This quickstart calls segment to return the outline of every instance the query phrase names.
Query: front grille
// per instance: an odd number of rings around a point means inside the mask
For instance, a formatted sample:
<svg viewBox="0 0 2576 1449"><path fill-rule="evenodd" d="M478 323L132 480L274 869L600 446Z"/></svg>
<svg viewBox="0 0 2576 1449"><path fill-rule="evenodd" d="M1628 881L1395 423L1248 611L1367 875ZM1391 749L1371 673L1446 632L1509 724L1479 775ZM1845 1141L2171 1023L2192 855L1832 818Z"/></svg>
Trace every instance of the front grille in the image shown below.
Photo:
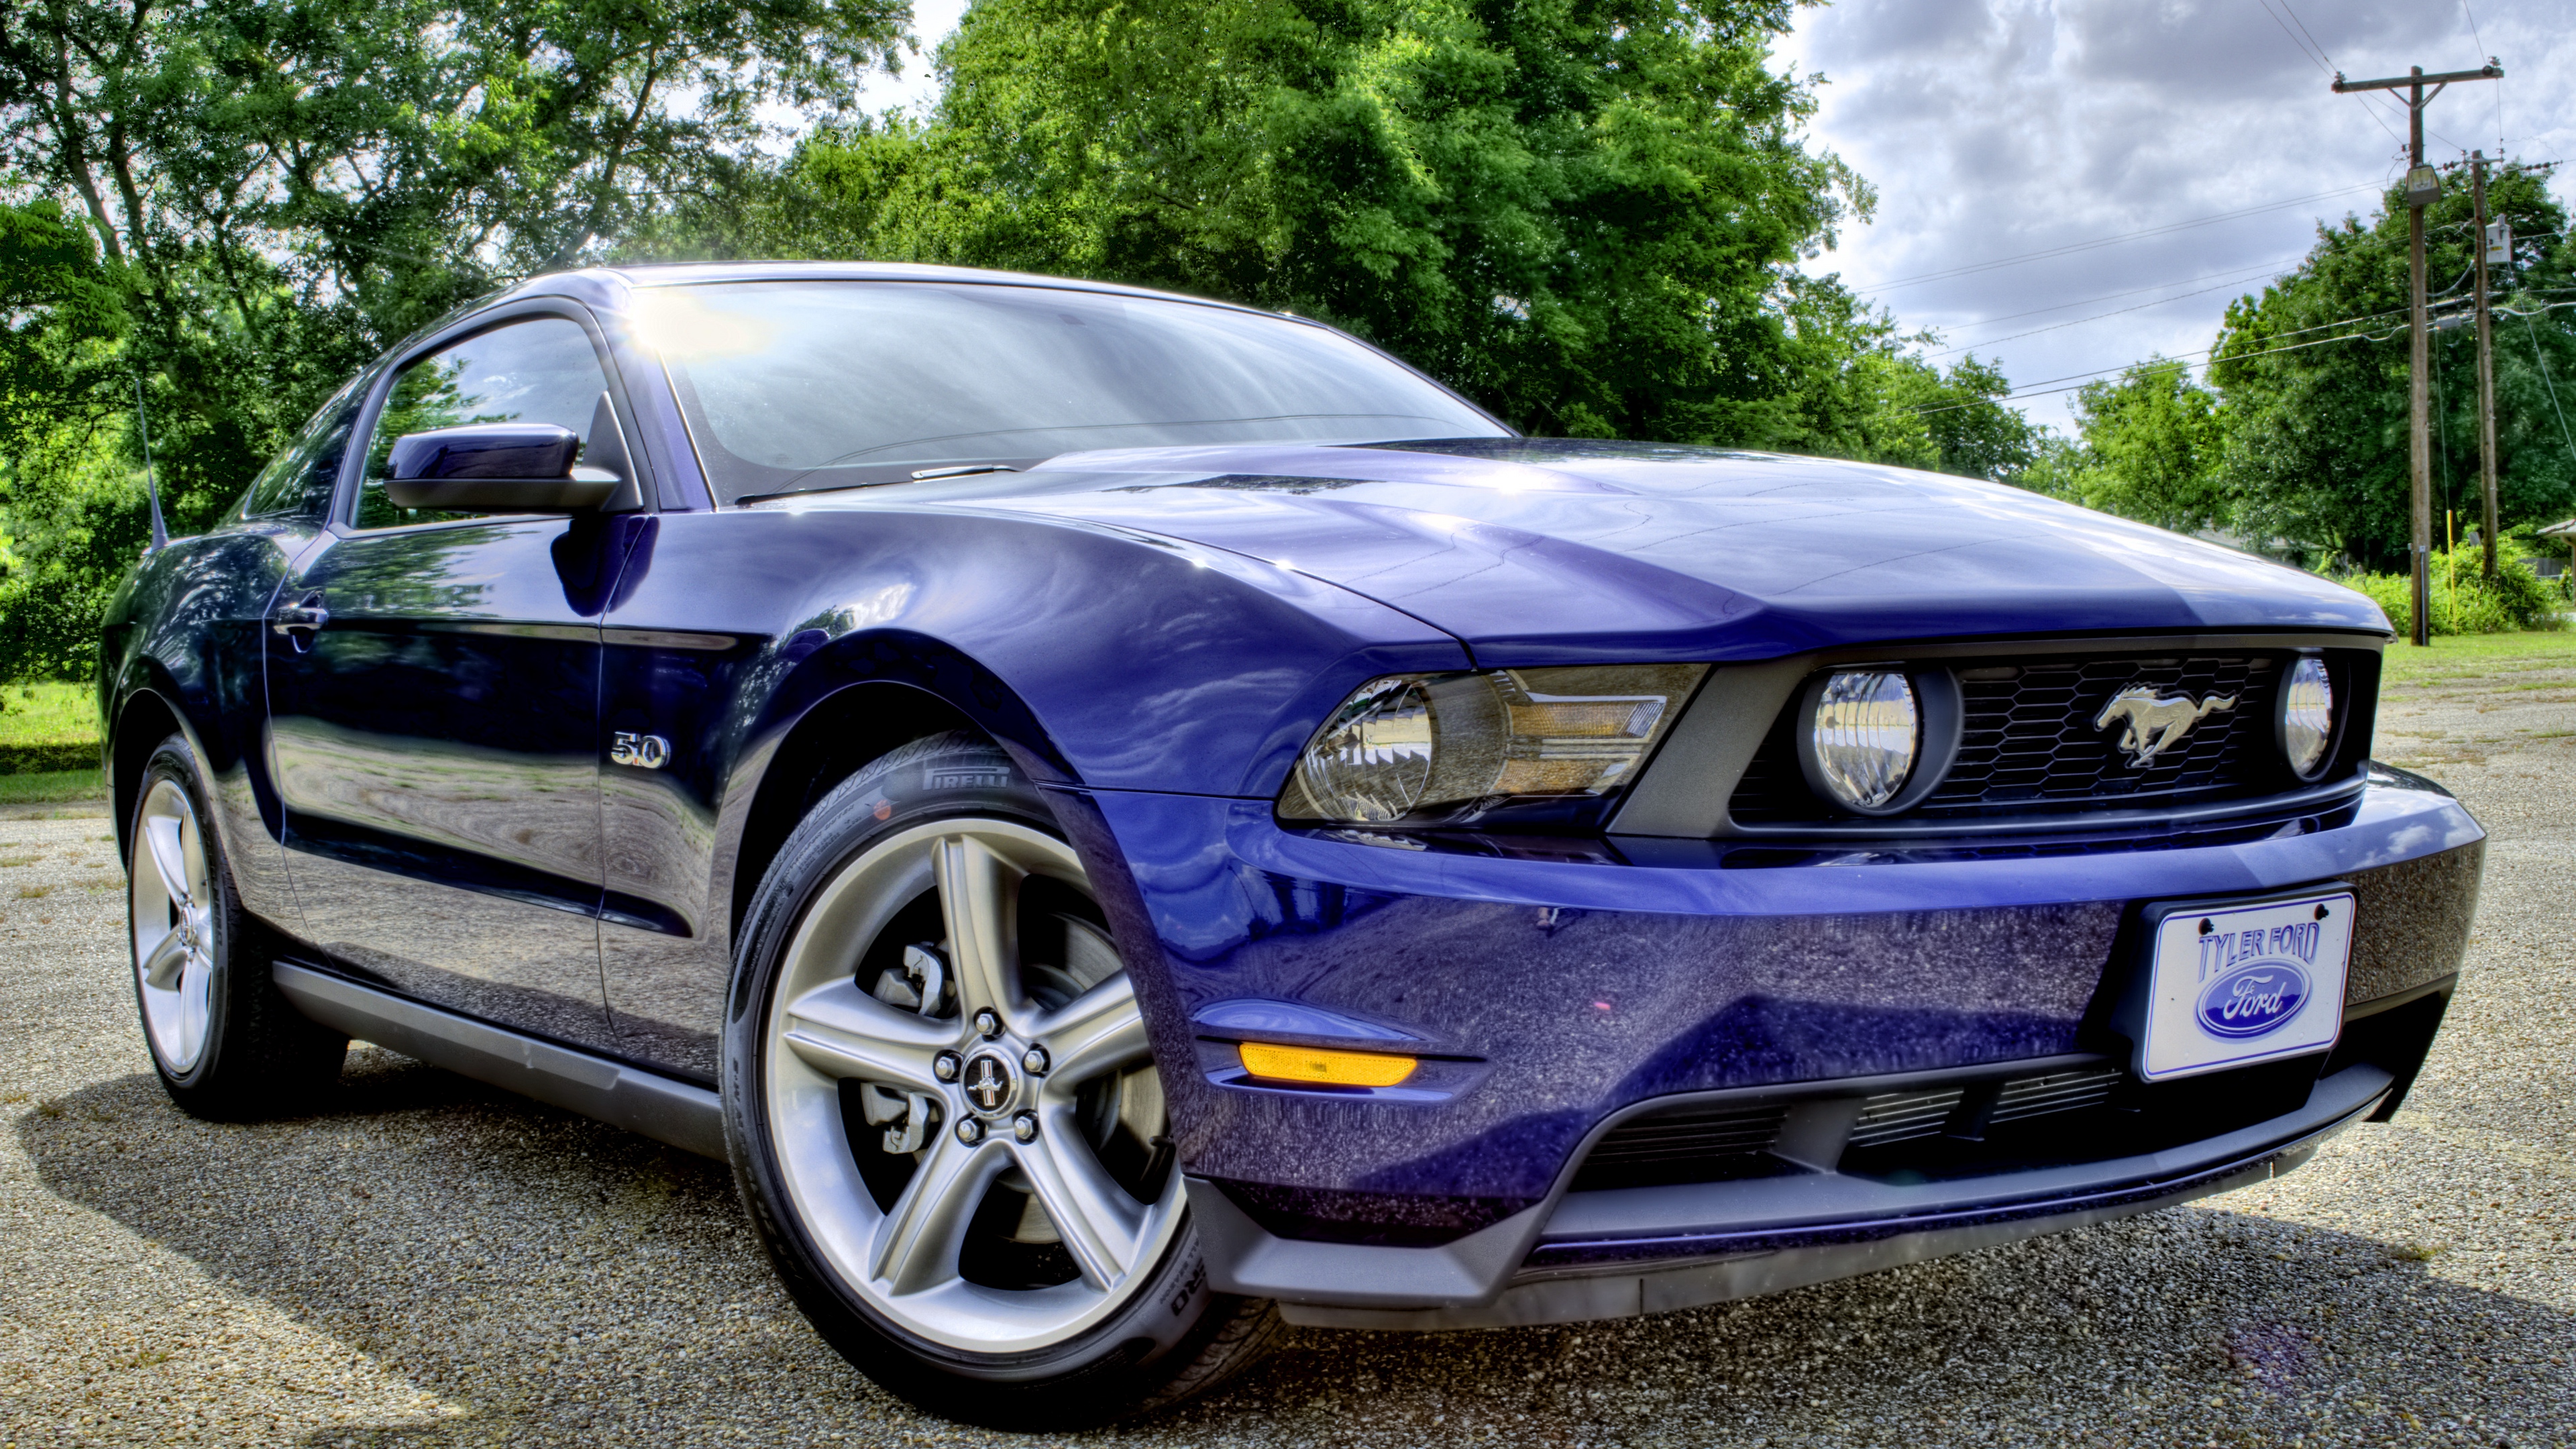
<svg viewBox="0 0 2576 1449"><path fill-rule="evenodd" d="M2268 652L2201 656L2036 659L1956 665L1965 714L1960 747L1941 784L1908 817L1944 818L2069 808L2121 808L2246 795L2279 784L2272 747L2271 705L2282 656ZM1781 824L1826 819L1835 813L1807 788L1795 757L1796 704L1792 703L1761 746L1732 795L1729 814L1741 825ZM2161 695L2234 697L2233 709L2203 715L2184 737L2141 769L2118 746L2122 726L2094 723L2113 696L2132 685L2153 685Z"/></svg>

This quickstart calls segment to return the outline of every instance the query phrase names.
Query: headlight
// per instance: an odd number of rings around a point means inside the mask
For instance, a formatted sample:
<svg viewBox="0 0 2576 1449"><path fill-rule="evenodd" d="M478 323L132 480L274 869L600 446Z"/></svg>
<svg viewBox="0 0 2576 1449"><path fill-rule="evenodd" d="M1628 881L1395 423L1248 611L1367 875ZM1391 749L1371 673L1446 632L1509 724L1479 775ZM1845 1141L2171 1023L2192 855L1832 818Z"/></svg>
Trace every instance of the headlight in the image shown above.
<svg viewBox="0 0 2576 1449"><path fill-rule="evenodd" d="M1922 748L1922 717L1913 687L1902 672L1864 669L1835 671L1813 686L1799 740L1801 763L1812 787L1841 806L1862 814L1891 813L1913 774Z"/></svg>
<svg viewBox="0 0 2576 1449"><path fill-rule="evenodd" d="M1432 728L1426 696L1418 681L1400 676L1372 681L1344 703L1299 759L1294 781L1311 801L1330 802L1335 818L1358 822L1382 822L1399 818L1414 809L1429 781L1432 759Z"/></svg>
<svg viewBox="0 0 2576 1449"><path fill-rule="evenodd" d="M1520 800L1596 801L1628 785L1707 668L1694 665L1586 666L1390 676L1367 682L1338 708L1302 753L1277 804L1283 819L1359 823L1454 821Z"/></svg>
<svg viewBox="0 0 2576 1449"><path fill-rule="evenodd" d="M2312 655L2298 656L2285 675L2280 695L2278 737L2285 759L2294 773L2302 780L2313 780L2327 762L2333 727L2333 703L2330 676L2322 659Z"/></svg>

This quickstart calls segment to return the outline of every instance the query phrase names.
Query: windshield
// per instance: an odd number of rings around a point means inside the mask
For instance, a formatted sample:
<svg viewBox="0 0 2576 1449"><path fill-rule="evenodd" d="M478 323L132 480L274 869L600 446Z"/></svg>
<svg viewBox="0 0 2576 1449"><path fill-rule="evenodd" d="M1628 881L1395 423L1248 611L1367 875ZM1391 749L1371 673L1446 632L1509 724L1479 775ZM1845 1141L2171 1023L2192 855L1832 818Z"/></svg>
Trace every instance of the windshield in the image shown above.
<svg viewBox="0 0 2576 1449"><path fill-rule="evenodd" d="M1024 467L1072 450L1254 442L1362 442L1506 435L1491 420L1443 388L1347 337L1317 325L1218 306L1024 285L845 281L732 283L651 290L638 295L639 322L667 365L714 489L722 500L908 480L917 472L985 465Z"/></svg>

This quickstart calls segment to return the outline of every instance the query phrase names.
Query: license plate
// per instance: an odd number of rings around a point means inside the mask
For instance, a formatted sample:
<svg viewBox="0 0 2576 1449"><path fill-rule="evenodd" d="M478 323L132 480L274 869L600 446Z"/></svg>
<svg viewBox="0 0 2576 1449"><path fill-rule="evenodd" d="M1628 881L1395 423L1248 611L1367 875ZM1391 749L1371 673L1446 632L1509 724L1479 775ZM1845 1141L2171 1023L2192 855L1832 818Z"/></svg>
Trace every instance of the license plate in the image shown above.
<svg viewBox="0 0 2576 1449"><path fill-rule="evenodd" d="M2154 907L2148 915L2154 931L2148 987L2142 1007L2136 1070L2142 1079L2155 1082L2325 1050L2339 1035L2354 917L2354 897L2346 890L2260 904L2178 903Z"/></svg>

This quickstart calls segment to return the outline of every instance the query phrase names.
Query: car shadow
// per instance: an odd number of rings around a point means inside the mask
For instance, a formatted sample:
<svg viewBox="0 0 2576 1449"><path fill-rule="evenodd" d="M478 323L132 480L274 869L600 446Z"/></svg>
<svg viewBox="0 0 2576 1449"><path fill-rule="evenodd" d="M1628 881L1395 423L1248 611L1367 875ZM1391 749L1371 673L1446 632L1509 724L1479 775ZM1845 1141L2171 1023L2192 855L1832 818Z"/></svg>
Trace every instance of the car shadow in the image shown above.
<svg viewBox="0 0 2576 1449"><path fill-rule="evenodd" d="M2028 1436L2114 1445L2405 1436L2449 1424L2487 1445L2562 1435L2576 1313L2436 1274L2433 1250L2213 1208L2186 1209L1763 1299L1621 1323L1436 1335L1298 1331L1285 1350L1222 1392L1113 1437L1173 1444L1977 1443ZM220 1287L254 1298L437 1399L445 1409L310 1430L311 1444L810 1442L985 1438L915 1412L853 1371L809 1329L781 1291L744 1221L726 1167L368 1048L321 1111L289 1121L233 1126L184 1117L146 1074L95 1084L21 1117L18 1136L47 1189L189 1259Z"/></svg>

